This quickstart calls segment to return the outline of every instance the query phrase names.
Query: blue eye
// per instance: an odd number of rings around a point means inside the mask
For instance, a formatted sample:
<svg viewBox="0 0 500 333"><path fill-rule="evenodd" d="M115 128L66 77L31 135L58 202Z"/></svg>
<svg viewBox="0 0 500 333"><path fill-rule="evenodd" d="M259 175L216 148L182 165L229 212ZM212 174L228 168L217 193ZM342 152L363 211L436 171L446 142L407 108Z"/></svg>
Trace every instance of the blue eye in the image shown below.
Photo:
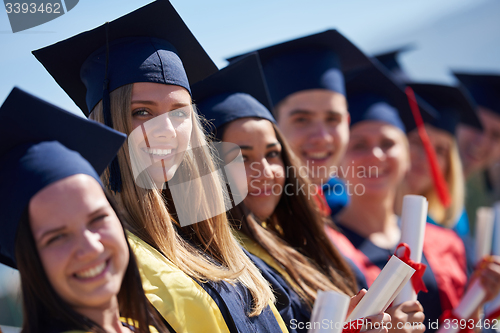
<svg viewBox="0 0 500 333"><path fill-rule="evenodd" d="M145 109L136 109L132 111L132 116L146 116L151 114Z"/></svg>
<svg viewBox="0 0 500 333"><path fill-rule="evenodd" d="M174 110L170 112L169 111L169 116L175 117L178 118L185 118L187 117L187 113L184 110L180 109L178 110Z"/></svg>

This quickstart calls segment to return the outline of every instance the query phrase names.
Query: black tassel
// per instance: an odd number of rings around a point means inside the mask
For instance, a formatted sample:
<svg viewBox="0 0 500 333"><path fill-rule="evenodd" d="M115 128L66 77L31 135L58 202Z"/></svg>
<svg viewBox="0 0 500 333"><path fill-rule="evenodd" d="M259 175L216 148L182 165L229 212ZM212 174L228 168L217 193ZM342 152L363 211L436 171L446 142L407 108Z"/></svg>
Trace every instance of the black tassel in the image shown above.
<svg viewBox="0 0 500 333"><path fill-rule="evenodd" d="M108 73L109 55L109 22L107 22L105 27L106 29L106 52L105 73L105 77L103 85L103 94L102 103L104 122L107 127L113 128L113 124L111 116L110 106L109 85ZM116 193L121 191L121 174L117 156L115 156L111 163L109 167L109 183L108 188L112 191Z"/></svg>

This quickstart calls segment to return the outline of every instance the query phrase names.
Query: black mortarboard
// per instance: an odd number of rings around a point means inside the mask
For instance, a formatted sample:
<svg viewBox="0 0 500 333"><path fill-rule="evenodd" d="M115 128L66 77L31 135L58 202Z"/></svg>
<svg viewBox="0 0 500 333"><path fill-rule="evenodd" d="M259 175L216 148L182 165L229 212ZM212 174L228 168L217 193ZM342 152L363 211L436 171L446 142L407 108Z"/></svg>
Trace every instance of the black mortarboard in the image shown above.
<svg viewBox="0 0 500 333"><path fill-rule="evenodd" d="M371 67L351 72L346 77L346 83L347 97L352 126L361 121L368 120L374 120L386 122L399 128L403 131L410 131L416 127L416 123L413 116L407 96L403 88L390 78L390 73L379 65L377 62L373 62ZM430 121L434 118L435 112L432 107L422 101L419 101L419 107L424 121Z"/></svg>
<svg viewBox="0 0 500 333"><path fill-rule="evenodd" d="M460 82L469 92L478 106L482 106L489 109L495 113L500 114L500 75L486 74L477 74L453 72L455 76Z"/></svg>
<svg viewBox="0 0 500 333"><path fill-rule="evenodd" d="M438 84L412 83L408 85L414 90L414 92L431 105L435 109L439 115L428 123L434 126L455 135L455 130L458 123L463 123L482 130L482 125L475 111L475 105L468 93L457 87Z"/></svg>
<svg viewBox="0 0 500 333"><path fill-rule="evenodd" d="M223 125L239 118L254 117L266 119L272 122L275 122L274 118L269 110L271 107L270 101L260 62L256 53L251 54L231 63L225 68L192 86L193 97L200 112L208 120L212 122L216 129Z"/></svg>
<svg viewBox="0 0 500 333"><path fill-rule="evenodd" d="M217 71L217 68L185 24L168 0L158 0L113 21L55 44L33 52L37 58L87 116L99 101L103 99L103 109L104 123L113 128L110 112L109 92L124 85L137 82L149 82L178 85L190 91L190 85ZM118 162L115 158L110 166L109 188L118 193L121 189L121 175Z"/></svg>
<svg viewBox="0 0 500 333"><path fill-rule="evenodd" d="M370 60L362 51L336 30L328 30L323 32L278 44L257 50L261 61L273 106L275 106L286 97L291 94L299 91L313 89L325 89L337 92L345 95L343 72L370 65ZM227 59L231 61L235 60L238 56Z"/></svg>
<svg viewBox="0 0 500 333"><path fill-rule="evenodd" d="M157 0L122 17L94 29L33 52L36 57L78 106L87 115L102 98L106 69L106 45L108 40L109 46L108 77L110 92L119 87L133 82L152 82L179 85L189 90L189 85L200 80L217 71L216 66L201 46L168 0Z"/></svg>
<svg viewBox="0 0 500 333"><path fill-rule="evenodd" d="M402 67L398 60L400 54L408 51L413 50L413 46L407 45L395 49L381 53L379 53L373 56L376 59L386 68L393 74L401 73L407 78L404 72Z"/></svg>
<svg viewBox="0 0 500 333"><path fill-rule="evenodd" d="M52 183L75 174L88 174L100 182L99 176L114 157L126 138L125 135L96 122L88 120L54 106L15 87L0 108L0 172L0 230L0 262L15 268L15 242L19 220L32 197L42 189Z"/></svg>

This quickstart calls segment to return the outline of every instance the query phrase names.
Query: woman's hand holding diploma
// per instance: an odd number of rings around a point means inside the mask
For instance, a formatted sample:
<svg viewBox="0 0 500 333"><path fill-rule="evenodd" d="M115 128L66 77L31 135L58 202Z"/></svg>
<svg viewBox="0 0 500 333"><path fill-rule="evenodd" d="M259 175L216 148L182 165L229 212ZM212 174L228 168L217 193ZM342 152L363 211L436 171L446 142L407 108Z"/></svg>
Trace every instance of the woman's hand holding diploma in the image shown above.
<svg viewBox="0 0 500 333"><path fill-rule="evenodd" d="M361 332L372 333L388 333L387 325L391 320L391 316L387 313L382 312L376 315L368 316L363 319L358 319L363 321L364 323L361 329ZM348 318L353 310L358 304L367 292L367 289L361 289L358 294L352 297L348 309L347 316Z"/></svg>
<svg viewBox="0 0 500 333"><path fill-rule="evenodd" d="M391 322L392 326L389 330L390 333L423 333L425 330L425 326L423 322L425 318L422 305L417 301L407 301L395 306L388 308L386 312L391 316L392 320Z"/></svg>

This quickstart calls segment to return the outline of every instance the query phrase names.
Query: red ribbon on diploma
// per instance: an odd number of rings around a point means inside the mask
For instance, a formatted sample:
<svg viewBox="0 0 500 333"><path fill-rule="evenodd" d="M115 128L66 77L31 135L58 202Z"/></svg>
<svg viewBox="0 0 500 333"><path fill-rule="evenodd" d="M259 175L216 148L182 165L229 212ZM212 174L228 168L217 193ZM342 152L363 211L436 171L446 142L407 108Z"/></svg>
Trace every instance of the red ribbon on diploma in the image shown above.
<svg viewBox="0 0 500 333"><path fill-rule="evenodd" d="M360 333L360 331L362 327L364 322L363 318L361 318L359 319L353 320L349 322L344 324L343 328L342 333Z"/></svg>
<svg viewBox="0 0 500 333"><path fill-rule="evenodd" d="M414 269L415 269L415 272L411 278L412 285L415 292L417 295L420 291L427 292L428 291L423 280L423 276L426 269L426 265L421 263L417 263L410 259L411 250L409 246L405 243L400 243L397 247L395 251L395 255L401 260L408 265ZM397 250L402 247L406 248L401 256L397 255L398 251Z"/></svg>

